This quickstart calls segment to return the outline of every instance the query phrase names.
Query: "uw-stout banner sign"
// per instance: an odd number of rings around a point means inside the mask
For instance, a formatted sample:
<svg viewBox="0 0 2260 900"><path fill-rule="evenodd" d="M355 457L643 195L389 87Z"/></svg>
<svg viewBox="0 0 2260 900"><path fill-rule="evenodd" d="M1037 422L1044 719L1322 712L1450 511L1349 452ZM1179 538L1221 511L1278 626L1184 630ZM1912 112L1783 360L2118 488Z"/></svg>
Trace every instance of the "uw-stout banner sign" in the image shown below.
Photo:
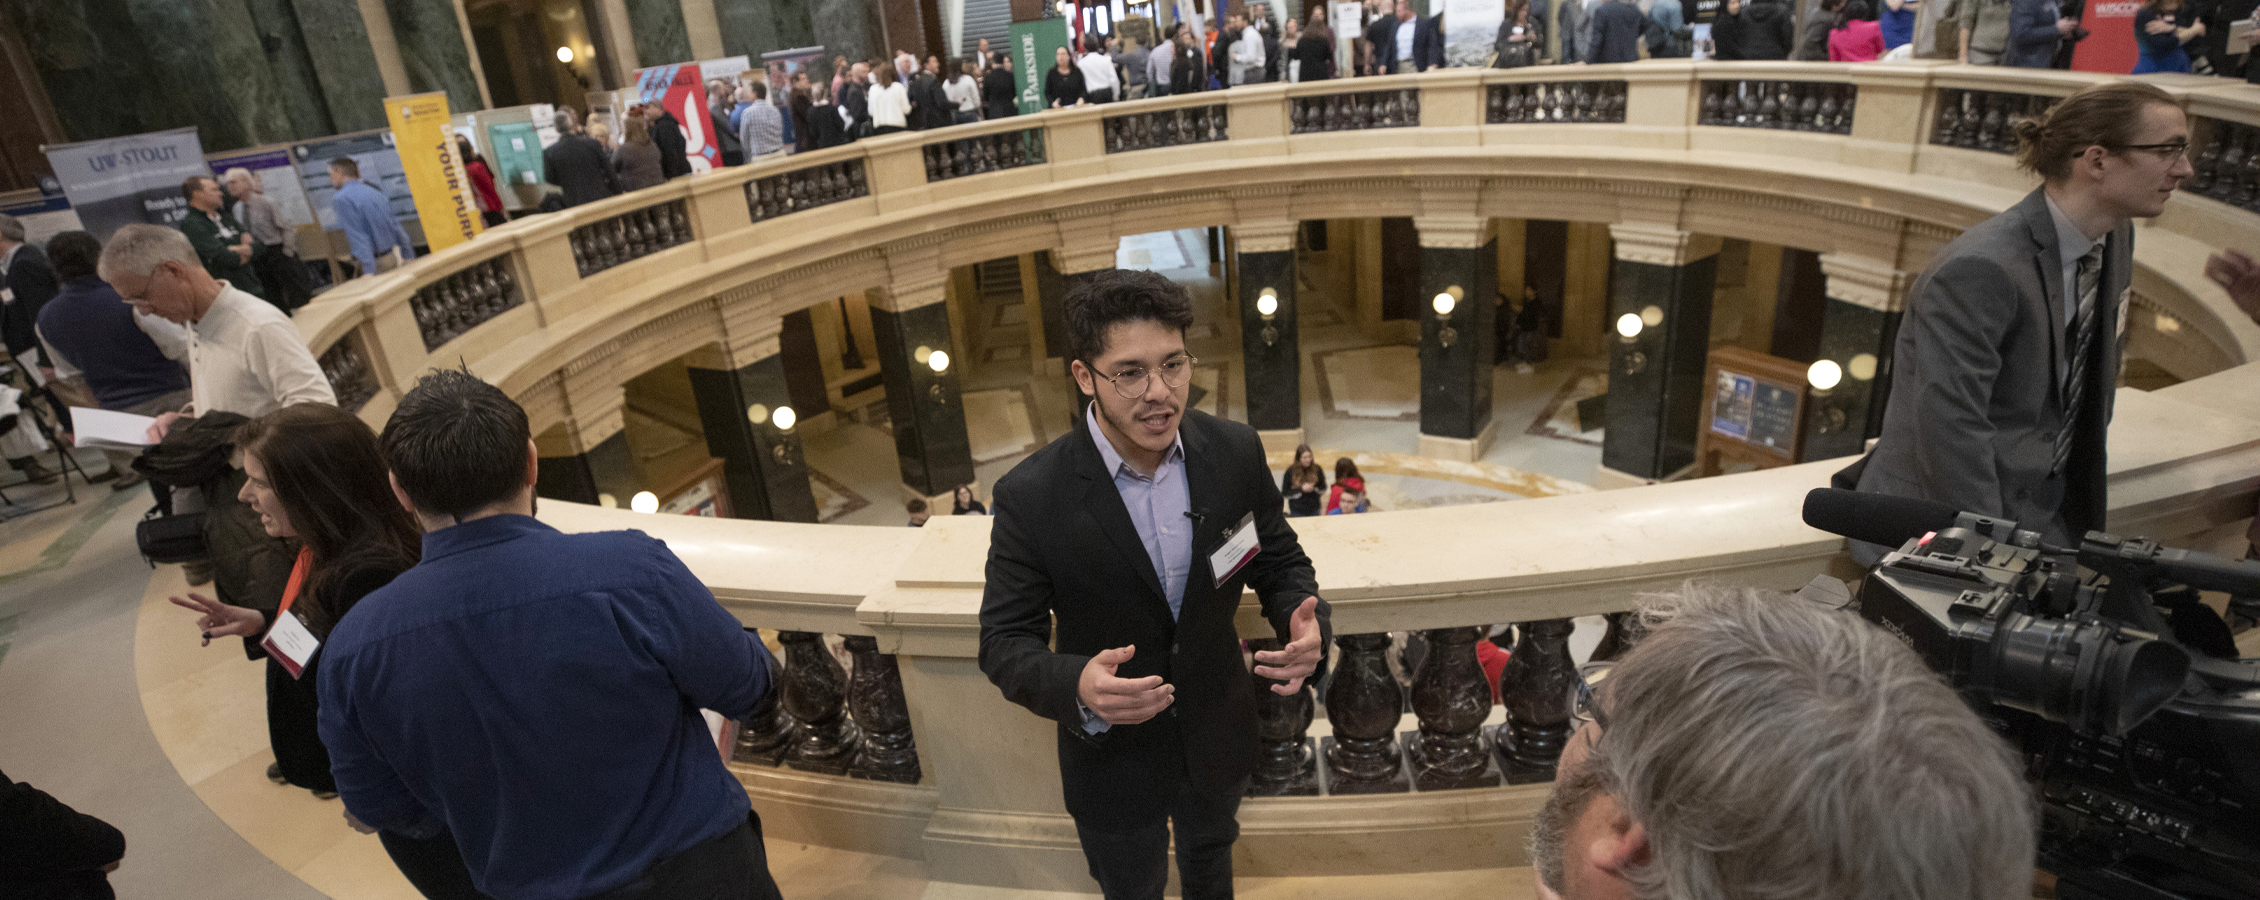
<svg viewBox="0 0 2260 900"><path fill-rule="evenodd" d="M106 241L115 230L127 224L142 222L172 226L187 215L188 208L180 187L188 177L209 174L196 128L191 127L154 133L42 147L84 229Z"/></svg>
<svg viewBox="0 0 2260 900"><path fill-rule="evenodd" d="M474 239L483 229L483 221L476 206L457 148L444 91L388 98L384 102L397 154L431 253Z"/></svg>
<svg viewBox="0 0 2260 900"><path fill-rule="evenodd" d="M1056 52L1060 48L1068 46L1069 38L1066 19L1045 19L1032 22L1014 23L1009 27L1009 40L1014 58L1018 105L1021 114L1034 114L1048 107L1043 88L1045 73L1056 68Z"/></svg>
<svg viewBox="0 0 2260 900"><path fill-rule="evenodd" d="M660 103L680 124L685 138L685 152L693 175L722 167L716 127L707 108L705 82L708 78L725 78L735 85L738 73L750 68L750 58L741 56L711 62L667 65L637 70L637 101L645 104Z"/></svg>

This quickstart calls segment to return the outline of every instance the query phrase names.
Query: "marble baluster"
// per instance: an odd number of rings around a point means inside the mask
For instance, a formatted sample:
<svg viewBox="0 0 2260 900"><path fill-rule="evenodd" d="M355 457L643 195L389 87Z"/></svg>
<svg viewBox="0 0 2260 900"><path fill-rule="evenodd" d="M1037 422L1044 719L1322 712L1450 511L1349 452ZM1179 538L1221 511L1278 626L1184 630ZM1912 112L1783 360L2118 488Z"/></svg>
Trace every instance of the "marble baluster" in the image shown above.
<svg viewBox="0 0 2260 900"><path fill-rule="evenodd" d="M785 761L791 768L834 775L845 775L861 741L858 728L846 713L846 673L817 632L788 631L779 634L786 653L783 689L785 710L802 726Z"/></svg>
<svg viewBox="0 0 2260 900"><path fill-rule="evenodd" d="M1719 125L1721 107L1723 102L1722 84L1717 82L1704 82L1702 86L1698 120L1698 125Z"/></svg>
<svg viewBox="0 0 2260 900"><path fill-rule="evenodd" d="M1491 706L1491 687L1474 651L1479 628L1462 627L1427 630L1427 652L1414 673L1411 700L1420 727L1404 734L1402 739L1417 791L1426 791L1498 786L1501 775L1482 726Z"/></svg>
<svg viewBox="0 0 2260 900"><path fill-rule="evenodd" d="M1248 796L1316 796L1319 792L1316 743L1306 734L1314 718L1314 690L1308 680L1292 695L1279 695L1271 689L1280 682L1251 674L1257 689L1257 761L1248 792ZM1252 652L1268 652L1281 650L1281 643L1275 638L1263 638L1249 641Z"/></svg>
<svg viewBox="0 0 2260 900"><path fill-rule="evenodd" d="M1628 647L1625 621L1629 613L1618 612L1606 614L1606 627L1603 635L1589 659L1593 662L1613 661L1620 656Z"/></svg>
<svg viewBox="0 0 2260 900"><path fill-rule="evenodd" d="M1404 767L1395 730L1404 704L1403 689L1390 673L1385 656L1390 642L1386 634L1337 635L1338 662L1325 696L1327 715L1333 734L1320 742L1325 761L1330 795L1407 792L1410 786Z"/></svg>
<svg viewBox="0 0 2260 900"><path fill-rule="evenodd" d="M2222 132L2222 124L2215 120L2205 120L2209 126L2206 139L2200 149L2192 155L2193 175L2184 185L2185 189L2202 196L2210 196L2220 161L2220 148Z"/></svg>
<svg viewBox="0 0 2260 900"><path fill-rule="evenodd" d="M911 784L919 782L921 771L896 656L879 652L875 636L849 635L843 641L852 658L853 670L848 692L849 708L862 733L862 746L848 774L861 778Z"/></svg>
<svg viewBox="0 0 2260 900"><path fill-rule="evenodd" d="M783 700L784 679L772 671L771 689L759 702L753 712L741 721L731 759L736 762L778 766L790 752L799 737L799 727L786 710Z"/></svg>
<svg viewBox="0 0 2260 900"><path fill-rule="evenodd" d="M1507 719L1494 733L1498 754L1509 784L1534 783L1553 779L1554 766L1571 732L1571 691L1577 676L1567 642L1573 627L1569 619L1553 619L1518 624L1518 640L1500 679L1500 693Z"/></svg>

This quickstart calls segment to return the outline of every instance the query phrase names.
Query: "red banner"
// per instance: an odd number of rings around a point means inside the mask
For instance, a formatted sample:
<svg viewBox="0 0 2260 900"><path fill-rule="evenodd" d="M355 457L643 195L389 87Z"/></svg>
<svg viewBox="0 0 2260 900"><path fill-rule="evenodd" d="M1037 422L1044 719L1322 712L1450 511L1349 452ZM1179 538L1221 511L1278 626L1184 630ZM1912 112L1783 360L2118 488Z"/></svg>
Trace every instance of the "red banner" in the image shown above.
<svg viewBox="0 0 2260 900"><path fill-rule="evenodd" d="M2142 6L2140 0L2084 0L2085 4L2082 25L2090 30L2090 36L2076 45L2070 67L2075 70L2101 73L2122 74L2131 72L2139 57L2134 35L2133 19Z"/></svg>
<svg viewBox="0 0 2260 900"><path fill-rule="evenodd" d="M639 100L644 103L659 103L681 123L685 139L685 152L694 175L721 167L717 133L706 106L706 94L700 66L694 63L646 68L638 71Z"/></svg>

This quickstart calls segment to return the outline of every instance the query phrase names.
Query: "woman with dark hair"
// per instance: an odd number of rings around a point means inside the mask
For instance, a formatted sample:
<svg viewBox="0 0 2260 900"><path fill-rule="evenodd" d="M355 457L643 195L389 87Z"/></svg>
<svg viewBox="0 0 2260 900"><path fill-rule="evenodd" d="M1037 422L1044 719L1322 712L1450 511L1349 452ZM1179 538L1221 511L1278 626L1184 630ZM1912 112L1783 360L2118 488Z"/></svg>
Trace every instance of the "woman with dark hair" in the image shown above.
<svg viewBox="0 0 2260 900"><path fill-rule="evenodd" d="M1315 463L1314 452L1308 444L1301 444L1296 448L1294 461L1282 476L1281 491L1287 502L1287 515L1291 517L1307 517L1320 515L1321 491L1327 487L1327 481L1323 468Z"/></svg>
<svg viewBox="0 0 2260 900"><path fill-rule="evenodd" d="M1044 93L1047 108L1060 108L1071 107L1083 102L1085 98L1085 76L1075 64L1073 56L1065 45L1055 49L1055 67L1045 72Z"/></svg>
<svg viewBox="0 0 2260 900"><path fill-rule="evenodd" d="M965 484L957 487L953 495L953 508L952 515L988 515L989 511L975 495L973 485Z"/></svg>
<svg viewBox="0 0 2260 900"><path fill-rule="evenodd" d="M238 497L254 509L268 534L297 544L297 559L276 613L229 605L194 592L170 601L195 612L204 643L223 637L260 638L267 664L267 718L276 763L267 769L270 780L306 788L323 800L337 797L329 757L317 731L319 645L362 598L382 587L420 560L422 530L394 496L375 434L355 416L326 404L301 402L246 423L236 435L247 479ZM386 832L380 838L408 879L429 897L479 897L449 835L418 839Z"/></svg>
<svg viewBox="0 0 2260 900"><path fill-rule="evenodd" d="M467 137L458 134L456 139L459 159L463 161L465 171L471 183L476 201L481 212L484 225L490 228L507 222L492 170Z"/></svg>
<svg viewBox="0 0 2260 900"><path fill-rule="evenodd" d="M1340 507L1345 490L1363 492L1364 482L1362 475L1354 462L1346 457L1337 459L1335 466L1335 485L1330 489L1325 508L1325 514L1335 514Z"/></svg>
<svg viewBox="0 0 2260 900"><path fill-rule="evenodd" d="M1544 19L1532 17L1529 0L1510 0L1495 39L1493 68L1516 68L1536 65L1543 54L1545 45Z"/></svg>
<svg viewBox="0 0 2260 900"><path fill-rule="evenodd" d="M1293 45L1290 63L1296 68L1294 81L1307 82L1332 78L1334 73L1335 36L1327 21L1327 10L1325 4L1311 4L1308 22Z"/></svg>

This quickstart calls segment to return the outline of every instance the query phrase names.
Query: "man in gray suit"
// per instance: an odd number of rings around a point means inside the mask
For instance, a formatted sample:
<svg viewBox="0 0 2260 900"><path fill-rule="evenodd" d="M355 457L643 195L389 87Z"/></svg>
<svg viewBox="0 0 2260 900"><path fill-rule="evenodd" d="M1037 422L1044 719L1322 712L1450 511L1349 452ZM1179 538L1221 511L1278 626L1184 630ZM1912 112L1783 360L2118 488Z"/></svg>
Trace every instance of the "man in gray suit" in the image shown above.
<svg viewBox="0 0 2260 900"><path fill-rule="evenodd" d="M2045 181L2017 205L1970 229L1942 250L1915 283L1897 339L1889 401L1880 440L1870 456L1836 476L1841 487L1948 503L1964 511L2009 518L2060 547L2103 525L2106 508L2105 439L2119 367L2132 262L2132 217L2157 217L2181 180L2190 175L2187 117L2166 93L2149 84L2117 83L2090 87L2056 105L2045 118L2019 123L2020 165Z"/></svg>

